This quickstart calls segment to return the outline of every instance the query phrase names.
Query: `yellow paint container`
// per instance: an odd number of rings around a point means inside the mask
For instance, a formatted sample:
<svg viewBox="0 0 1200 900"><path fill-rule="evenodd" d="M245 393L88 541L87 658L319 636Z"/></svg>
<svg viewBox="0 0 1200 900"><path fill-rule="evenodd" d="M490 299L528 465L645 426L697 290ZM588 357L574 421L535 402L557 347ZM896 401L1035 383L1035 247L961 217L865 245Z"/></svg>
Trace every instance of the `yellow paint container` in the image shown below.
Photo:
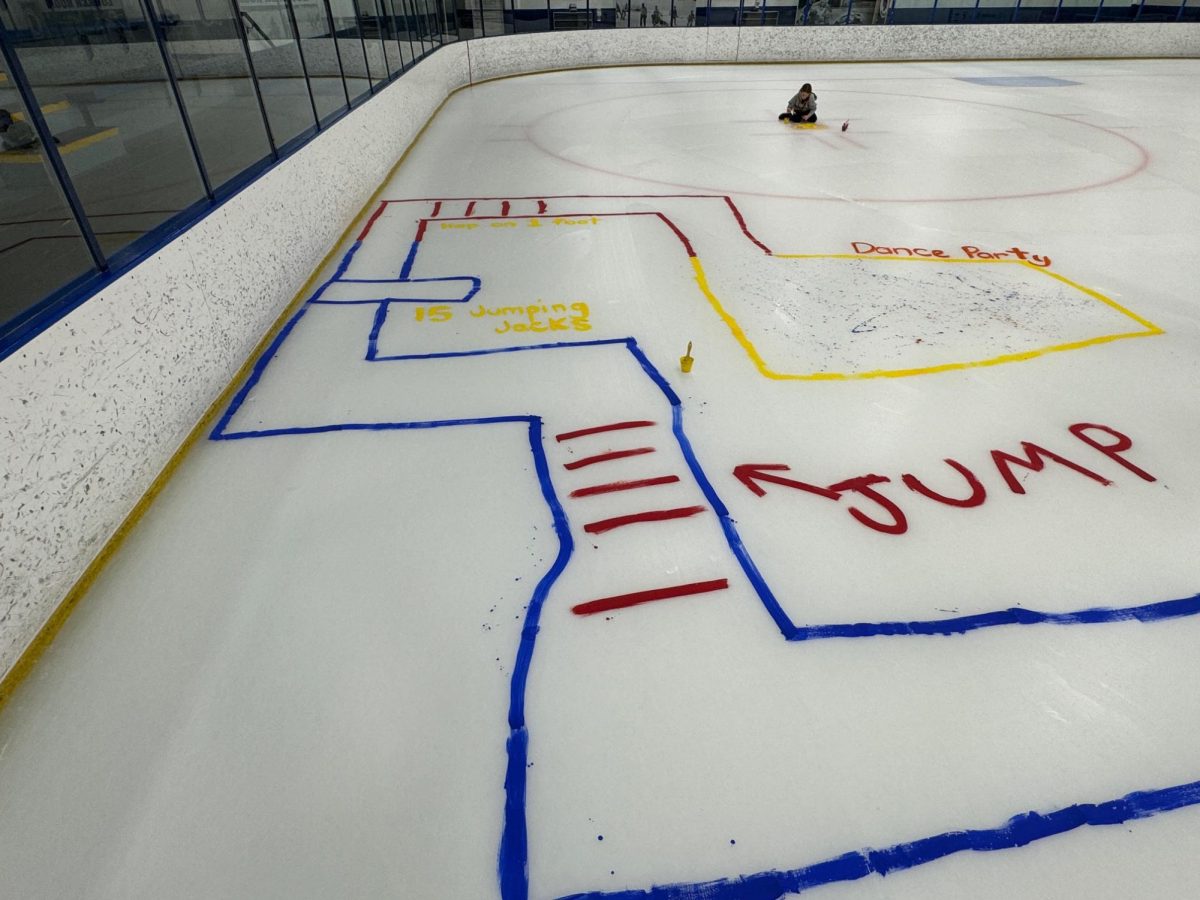
<svg viewBox="0 0 1200 900"><path fill-rule="evenodd" d="M680 357L680 366L683 373L690 373L693 365L694 359L691 355L692 347L692 343L689 342L684 356Z"/></svg>

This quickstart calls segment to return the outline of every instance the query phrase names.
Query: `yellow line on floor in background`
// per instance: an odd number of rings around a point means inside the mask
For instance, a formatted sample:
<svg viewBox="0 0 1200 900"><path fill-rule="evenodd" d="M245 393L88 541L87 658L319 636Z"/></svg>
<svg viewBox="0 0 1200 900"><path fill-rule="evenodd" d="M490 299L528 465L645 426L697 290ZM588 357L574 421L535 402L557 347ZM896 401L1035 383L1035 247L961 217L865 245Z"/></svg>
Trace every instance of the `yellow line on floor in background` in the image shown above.
<svg viewBox="0 0 1200 900"><path fill-rule="evenodd" d="M203 440L222 410L228 405L236 391L249 375L255 363L314 287L320 277L358 227L369 211L374 209L383 191L444 105L444 100L425 123L367 201L250 354L218 398L214 401L168 461L164 468L105 544L0 682L0 712L36 665L109 562L161 492L195 445Z"/></svg>

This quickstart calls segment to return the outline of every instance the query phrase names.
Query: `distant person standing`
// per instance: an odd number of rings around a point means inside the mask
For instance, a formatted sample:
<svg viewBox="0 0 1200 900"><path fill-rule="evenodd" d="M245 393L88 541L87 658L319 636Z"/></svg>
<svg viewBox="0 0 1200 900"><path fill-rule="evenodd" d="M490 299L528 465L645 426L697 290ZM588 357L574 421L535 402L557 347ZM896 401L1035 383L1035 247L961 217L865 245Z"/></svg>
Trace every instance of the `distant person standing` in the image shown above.
<svg viewBox="0 0 1200 900"><path fill-rule="evenodd" d="M15 120L12 114L6 109L0 109L0 149L7 151L28 149L34 147L38 141L36 134L32 128L27 122Z"/></svg>
<svg viewBox="0 0 1200 900"><path fill-rule="evenodd" d="M672 0L670 10L670 26L675 27L677 23L677 11L676 6L674 0Z"/></svg>
<svg viewBox="0 0 1200 900"><path fill-rule="evenodd" d="M816 111L817 105L817 97L813 91L810 83L804 83L796 95L789 100L787 110L778 116L779 121L788 120L794 123L815 123L817 119Z"/></svg>
<svg viewBox="0 0 1200 900"><path fill-rule="evenodd" d="M642 3L640 9L640 21L639 23L640 27L645 27L647 22L647 8L645 4L646 3Z"/></svg>
<svg viewBox="0 0 1200 900"><path fill-rule="evenodd" d="M695 12L694 8L689 11L687 22L687 26L690 27L694 26L695 20Z"/></svg>

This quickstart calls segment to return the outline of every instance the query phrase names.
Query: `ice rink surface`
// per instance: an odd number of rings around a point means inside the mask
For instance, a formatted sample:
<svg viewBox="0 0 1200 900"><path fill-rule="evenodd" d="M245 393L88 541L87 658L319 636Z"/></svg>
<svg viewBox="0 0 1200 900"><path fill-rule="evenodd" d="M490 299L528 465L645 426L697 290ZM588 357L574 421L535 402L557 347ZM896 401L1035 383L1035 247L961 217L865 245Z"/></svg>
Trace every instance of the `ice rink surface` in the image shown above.
<svg viewBox="0 0 1200 900"><path fill-rule="evenodd" d="M1163 60L630 68L564 72L486 83L453 96L235 396L115 557L0 719L0 878L5 896L32 898L568 898L911 900L1200 897L1200 655L1200 304L1200 107L1194 93L1200 61ZM822 123L802 129L775 120L802 81L814 83Z"/></svg>

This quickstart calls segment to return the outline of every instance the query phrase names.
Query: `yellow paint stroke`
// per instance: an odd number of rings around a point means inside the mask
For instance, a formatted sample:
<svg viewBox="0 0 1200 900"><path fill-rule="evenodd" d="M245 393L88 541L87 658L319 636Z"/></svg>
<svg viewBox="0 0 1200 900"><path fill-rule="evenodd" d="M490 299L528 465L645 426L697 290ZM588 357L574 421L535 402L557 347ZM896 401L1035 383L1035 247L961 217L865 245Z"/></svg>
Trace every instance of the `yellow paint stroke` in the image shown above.
<svg viewBox="0 0 1200 900"><path fill-rule="evenodd" d="M60 155L67 155L99 142L106 140L117 135L118 129L113 127L58 146ZM0 163L7 164L39 164L42 159L42 154L37 150L31 149L0 154Z"/></svg>
<svg viewBox="0 0 1200 900"><path fill-rule="evenodd" d="M40 111L46 114L63 111L70 108L70 102L66 100L62 100L40 106ZM22 111L18 111L11 114L14 121L26 121L26 114Z"/></svg>
<svg viewBox="0 0 1200 900"><path fill-rule="evenodd" d="M772 254L777 259L848 259L887 262L923 262L993 264L1017 264L1053 278L1099 301L1135 321L1147 330L1107 335L979 360L948 363L909 369L877 370L855 373L820 372L805 374L775 372L768 366L737 321L722 305L709 286L699 258L690 257L700 290L764 377L777 380L820 381L837 381L905 377L1024 361L1057 352L1080 349L1123 339L1159 335L1164 333L1163 329L1118 304L1109 298L1046 269L1022 260L994 260L924 257L874 257L855 254Z"/></svg>

